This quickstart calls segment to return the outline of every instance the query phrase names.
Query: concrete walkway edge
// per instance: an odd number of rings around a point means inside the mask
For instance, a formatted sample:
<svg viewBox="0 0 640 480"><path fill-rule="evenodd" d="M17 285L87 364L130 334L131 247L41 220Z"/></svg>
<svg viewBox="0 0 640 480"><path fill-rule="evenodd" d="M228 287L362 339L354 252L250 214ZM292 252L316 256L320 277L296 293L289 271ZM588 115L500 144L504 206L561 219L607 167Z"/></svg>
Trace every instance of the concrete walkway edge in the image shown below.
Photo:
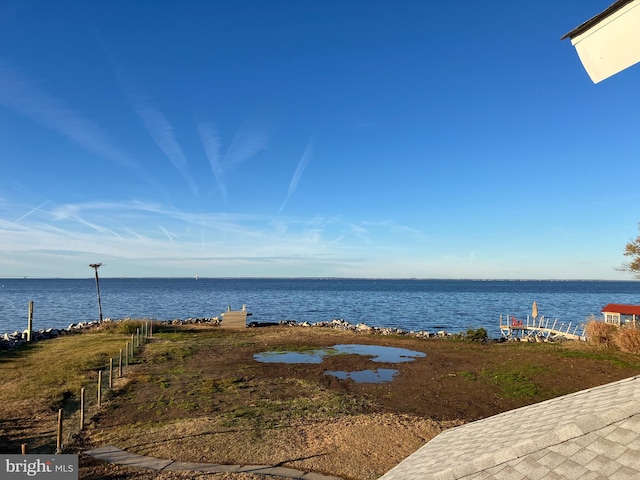
<svg viewBox="0 0 640 480"><path fill-rule="evenodd" d="M299 480L342 480L338 477L329 476L311 472L305 472L295 469L283 467L263 465L232 465L179 462L134 454L110 445L86 451L85 454L106 462L130 467L143 468L159 471L187 471L217 473L229 472L234 473L253 473Z"/></svg>

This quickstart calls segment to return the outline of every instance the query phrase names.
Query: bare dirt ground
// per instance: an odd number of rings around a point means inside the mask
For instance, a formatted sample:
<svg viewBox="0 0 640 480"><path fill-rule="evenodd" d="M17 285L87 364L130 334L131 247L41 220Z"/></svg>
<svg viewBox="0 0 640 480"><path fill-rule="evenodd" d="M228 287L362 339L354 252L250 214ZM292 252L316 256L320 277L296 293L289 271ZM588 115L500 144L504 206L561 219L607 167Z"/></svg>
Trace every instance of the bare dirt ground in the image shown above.
<svg viewBox="0 0 640 480"><path fill-rule="evenodd" d="M109 444L138 454L180 461L209 463L277 465L350 479L373 479L379 477L442 430L542 400L640 374L640 358L608 350L598 350L576 341L561 344L487 343L374 335L317 328L291 327L264 327L235 331L202 328L158 336L145 346L142 355L85 430L68 448L76 452ZM254 354L273 350L304 351L339 344L369 344L404 348L425 353L425 357L402 363L378 363L363 355L333 355L316 364L261 363L254 359ZM110 465L82 456L80 479L168 478L258 479L274 477L245 474L158 473ZM398 370L391 383L358 383L329 376L326 371L354 371L385 368Z"/></svg>

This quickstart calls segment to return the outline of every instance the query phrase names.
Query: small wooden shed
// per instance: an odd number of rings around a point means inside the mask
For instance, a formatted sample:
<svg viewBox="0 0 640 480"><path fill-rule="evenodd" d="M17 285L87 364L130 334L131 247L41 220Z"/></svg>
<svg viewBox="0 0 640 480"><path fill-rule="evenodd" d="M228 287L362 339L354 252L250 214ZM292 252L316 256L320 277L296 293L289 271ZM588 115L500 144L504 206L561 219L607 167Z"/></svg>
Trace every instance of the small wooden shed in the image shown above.
<svg viewBox="0 0 640 480"><path fill-rule="evenodd" d="M611 323L619 326L624 325L629 325L635 327L640 323L640 305L614 304L607 304L602 310L605 323Z"/></svg>

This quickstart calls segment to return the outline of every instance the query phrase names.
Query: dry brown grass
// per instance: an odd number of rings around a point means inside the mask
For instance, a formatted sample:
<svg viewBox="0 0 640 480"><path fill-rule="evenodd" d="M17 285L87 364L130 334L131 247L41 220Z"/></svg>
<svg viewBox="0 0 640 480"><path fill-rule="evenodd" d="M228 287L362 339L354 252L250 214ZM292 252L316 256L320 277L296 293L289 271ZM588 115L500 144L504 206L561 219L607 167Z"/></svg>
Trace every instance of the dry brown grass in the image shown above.
<svg viewBox="0 0 640 480"><path fill-rule="evenodd" d="M49 340L24 345L12 350L0 352L0 439L0 452L17 453L17 448L9 438L21 437L28 442L31 453L50 452L54 444L58 410L63 408L68 434L78 426L81 389L85 388L85 408L89 412L96 408L98 371L103 370L103 385L107 385L109 359L115 357L117 366L120 348L124 347L130 336L115 332L108 333L95 329L87 332L68 335ZM102 398L108 398L106 387Z"/></svg>
<svg viewBox="0 0 640 480"><path fill-rule="evenodd" d="M90 409L83 433L71 436L78 419L65 416L64 448L69 453L111 444L138 454L186 462L278 465L355 480L372 480L379 477L443 429L551 397L595 386L640 374L639 357L613 349L598 349L579 341L560 344L486 343L379 336L326 329L278 327L232 330L201 326L171 327L144 345L113 390L107 391L103 407ZM55 447L56 408L63 404L68 414L77 403L74 392L87 383L95 388L97 371L131 336L107 328L23 347L0 355L0 453L19 453L22 442L34 453L52 452ZM371 360L362 356L338 355L325 358L322 364L275 364L255 362L254 353L275 350L303 351L342 343L359 343L407 348L428 353L425 358L400 364L392 384L360 384L327 376L325 370L357 371L367 368ZM79 478L135 480L203 478L183 472L150 472L104 464L81 455ZM268 480L260 476L230 473L205 476L209 478ZM527 392L525 397L513 397L514 386L518 393ZM95 390L86 394L95 403Z"/></svg>
<svg viewBox="0 0 640 480"><path fill-rule="evenodd" d="M614 347L614 338L619 328L615 325L595 320L593 320L587 323L585 330L589 344L599 347Z"/></svg>
<svg viewBox="0 0 640 480"><path fill-rule="evenodd" d="M613 339L615 346L619 349L624 352L635 354L640 354L640 330L630 327L623 327L618 329Z"/></svg>
<svg viewBox="0 0 640 480"><path fill-rule="evenodd" d="M590 344L599 347L612 348L616 348L623 352L634 354L640 354L640 330L636 328L605 323L601 321L593 320L588 323L585 330Z"/></svg>

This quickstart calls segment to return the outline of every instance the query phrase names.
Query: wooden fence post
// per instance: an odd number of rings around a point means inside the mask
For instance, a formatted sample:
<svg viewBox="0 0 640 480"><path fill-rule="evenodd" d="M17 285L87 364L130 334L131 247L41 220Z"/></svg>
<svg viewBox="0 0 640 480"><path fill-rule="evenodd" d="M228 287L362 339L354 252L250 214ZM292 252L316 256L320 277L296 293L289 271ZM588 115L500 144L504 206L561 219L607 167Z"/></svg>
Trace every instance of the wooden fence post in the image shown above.
<svg viewBox="0 0 640 480"><path fill-rule="evenodd" d="M102 407L101 406L101 399L102 393L101 389L102 385L102 370L98 371L98 375L97 394L97 398L98 408Z"/></svg>
<svg viewBox="0 0 640 480"><path fill-rule="evenodd" d="M80 430L82 431L84 428L85 405L85 387L81 387L80 404Z"/></svg>
<svg viewBox="0 0 640 480"><path fill-rule="evenodd" d="M123 352L121 348L119 351L119 378L121 378L123 374Z"/></svg>
<svg viewBox="0 0 640 480"><path fill-rule="evenodd" d="M129 346L129 342L126 342L125 347L125 366L128 367L129 359L129 352L130 348Z"/></svg>
<svg viewBox="0 0 640 480"><path fill-rule="evenodd" d="M63 409L59 409L58 414L57 436L56 441L57 448L56 449L56 454L61 454L62 452L62 436L63 414Z"/></svg>
<svg viewBox="0 0 640 480"><path fill-rule="evenodd" d="M130 347L131 345L131 357L133 357L135 352L134 345L135 347L135 334L132 333L131 338Z"/></svg>
<svg viewBox="0 0 640 480"><path fill-rule="evenodd" d="M30 342L32 341L33 319L33 309L34 303L35 302L31 301L29 303L28 320L27 337L27 341Z"/></svg>
<svg viewBox="0 0 640 480"><path fill-rule="evenodd" d="M26 443L22 443L24 444L21 444L21 451L22 455L26 455L28 452L28 447Z"/></svg>
<svg viewBox="0 0 640 480"><path fill-rule="evenodd" d="M151 320L150 323L150 333L149 337L152 338L153 336L153 320Z"/></svg>
<svg viewBox="0 0 640 480"><path fill-rule="evenodd" d="M108 388L111 389L113 388L113 358L110 358L109 367L109 377Z"/></svg>
<svg viewBox="0 0 640 480"><path fill-rule="evenodd" d="M140 345L140 330L139 326L136 330L136 347L139 347Z"/></svg>

